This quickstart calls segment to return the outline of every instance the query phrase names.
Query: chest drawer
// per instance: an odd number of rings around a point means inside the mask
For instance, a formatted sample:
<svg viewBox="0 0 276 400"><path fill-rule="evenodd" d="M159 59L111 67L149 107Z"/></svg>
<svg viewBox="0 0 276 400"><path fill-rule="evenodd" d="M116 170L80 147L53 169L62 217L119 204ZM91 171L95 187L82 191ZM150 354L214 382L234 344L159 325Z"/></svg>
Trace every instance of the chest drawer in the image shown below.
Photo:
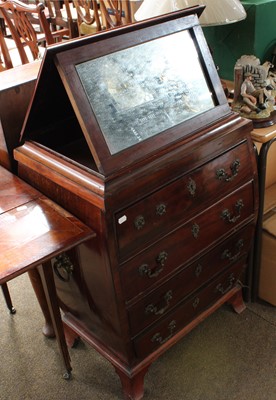
<svg viewBox="0 0 276 400"><path fill-rule="evenodd" d="M248 181L253 174L248 163L249 155L247 143L243 143L232 150L226 153L197 169L183 176L174 182L125 209L119 212L115 216L116 236L118 244L119 252L123 256L131 252L138 246L140 246L160 236L160 232L168 232L168 231L193 214L197 213L213 199L215 194L217 199L229 193L244 182Z"/></svg>
<svg viewBox="0 0 276 400"><path fill-rule="evenodd" d="M182 304L173 312L156 324L149 330L134 339L134 345L137 357L144 357L148 355L170 339L187 324L215 302L224 294L225 294L236 285L237 281L241 279L245 265L243 261L239 261L216 279L210 284L194 294L186 301Z"/></svg>
<svg viewBox="0 0 276 400"><path fill-rule="evenodd" d="M159 319L172 310L176 305L193 292L197 290L211 279L240 258L247 254L252 240L253 228L253 224L224 242L211 251L183 269L163 284L128 309L131 333L134 335Z"/></svg>
<svg viewBox="0 0 276 400"><path fill-rule="evenodd" d="M161 240L123 265L120 272L122 285L126 301L146 290L153 285L189 260L193 258L195 254L202 252L215 242L221 240L240 224L253 216L253 201L252 184L250 183L243 187L198 215L176 230L172 232Z"/></svg>

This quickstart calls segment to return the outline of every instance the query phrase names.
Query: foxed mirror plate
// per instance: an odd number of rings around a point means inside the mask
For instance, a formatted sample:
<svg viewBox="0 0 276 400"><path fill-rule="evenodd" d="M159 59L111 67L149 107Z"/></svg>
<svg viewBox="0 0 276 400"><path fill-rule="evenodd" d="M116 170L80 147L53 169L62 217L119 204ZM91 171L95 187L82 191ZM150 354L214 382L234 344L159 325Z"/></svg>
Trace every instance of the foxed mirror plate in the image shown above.
<svg viewBox="0 0 276 400"><path fill-rule="evenodd" d="M105 139L111 154L115 154L121 151L177 125L215 107L214 99L206 81L196 48L189 31L182 31L164 37L78 64L76 66L76 70Z"/></svg>

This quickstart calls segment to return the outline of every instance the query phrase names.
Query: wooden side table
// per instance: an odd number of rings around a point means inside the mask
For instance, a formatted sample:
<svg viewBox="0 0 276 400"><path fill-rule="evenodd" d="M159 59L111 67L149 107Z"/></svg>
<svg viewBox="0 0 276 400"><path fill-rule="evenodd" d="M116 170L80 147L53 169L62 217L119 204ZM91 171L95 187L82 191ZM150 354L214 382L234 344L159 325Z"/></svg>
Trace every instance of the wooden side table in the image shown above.
<svg viewBox="0 0 276 400"><path fill-rule="evenodd" d="M275 125L264 128L254 129L251 134L253 141L260 146L258 157L258 167L259 189L259 211L257 223L256 227L255 240L253 262L252 292L251 293L252 301L256 301L258 296L259 279L260 271L261 256L262 246L262 235L263 217L265 202L265 190L267 166L267 159L269 150L271 146L276 140L276 125Z"/></svg>
<svg viewBox="0 0 276 400"><path fill-rule="evenodd" d="M0 284L5 286L8 281L36 267L40 267L43 285L56 336L66 370L64 378L70 378L71 370L70 358L65 338L58 302L51 263L52 258L95 236L93 231L59 206L4 168L0 166L0 182L1 186L0 207L0 251L1 255L0 270Z"/></svg>

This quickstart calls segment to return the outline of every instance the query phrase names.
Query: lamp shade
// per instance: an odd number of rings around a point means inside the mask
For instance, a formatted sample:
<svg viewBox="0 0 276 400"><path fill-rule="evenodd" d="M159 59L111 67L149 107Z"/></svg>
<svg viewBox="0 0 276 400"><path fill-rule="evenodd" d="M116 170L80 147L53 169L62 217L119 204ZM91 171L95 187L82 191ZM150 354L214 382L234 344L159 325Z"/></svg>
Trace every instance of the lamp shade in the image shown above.
<svg viewBox="0 0 276 400"><path fill-rule="evenodd" d="M211 26L222 25L237 22L246 18L246 12L239 0L144 0L142 4L135 14L135 19L138 21L174 11L197 5L205 5L206 7L199 19L201 26Z"/></svg>

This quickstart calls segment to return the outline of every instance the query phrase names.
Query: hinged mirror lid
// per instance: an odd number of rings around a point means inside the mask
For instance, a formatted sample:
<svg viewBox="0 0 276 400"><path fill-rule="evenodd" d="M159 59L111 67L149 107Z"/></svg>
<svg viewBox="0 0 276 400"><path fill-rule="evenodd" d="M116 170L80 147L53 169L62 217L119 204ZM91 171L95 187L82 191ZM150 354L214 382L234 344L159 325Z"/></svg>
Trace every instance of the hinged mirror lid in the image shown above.
<svg viewBox="0 0 276 400"><path fill-rule="evenodd" d="M156 18L86 37L48 48L40 72L34 96L22 133L22 140L33 140L67 156L75 150L82 149L85 140L85 152L91 154L99 172L105 176L115 175L126 168L134 168L138 163L155 156L158 152L176 145L201 129L215 122L231 112L223 91L210 53L197 18L205 7L193 7Z"/></svg>

